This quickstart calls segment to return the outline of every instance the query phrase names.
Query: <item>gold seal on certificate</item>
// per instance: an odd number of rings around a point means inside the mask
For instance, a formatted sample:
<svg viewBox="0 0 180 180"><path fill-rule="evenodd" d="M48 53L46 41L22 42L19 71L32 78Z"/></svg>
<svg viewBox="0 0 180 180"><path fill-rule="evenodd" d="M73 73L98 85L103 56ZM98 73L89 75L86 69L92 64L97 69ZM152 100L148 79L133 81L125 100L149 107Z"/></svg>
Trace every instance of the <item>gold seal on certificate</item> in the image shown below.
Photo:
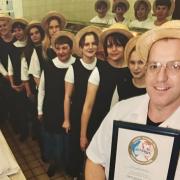
<svg viewBox="0 0 180 180"><path fill-rule="evenodd" d="M157 127L150 126L132 123L120 121L114 121L113 126L112 142L111 151L110 163L109 176L109 180L174 180L175 175L177 167L178 160L180 159L179 155L180 149L180 131L167 128Z"/></svg>
<svg viewBox="0 0 180 180"><path fill-rule="evenodd" d="M144 165L149 164L155 161L157 157L158 151L158 149L156 143L150 138L146 136L138 136L134 138L133 138L131 142L130 141L128 149L129 153L129 154L132 160L139 164Z"/></svg>

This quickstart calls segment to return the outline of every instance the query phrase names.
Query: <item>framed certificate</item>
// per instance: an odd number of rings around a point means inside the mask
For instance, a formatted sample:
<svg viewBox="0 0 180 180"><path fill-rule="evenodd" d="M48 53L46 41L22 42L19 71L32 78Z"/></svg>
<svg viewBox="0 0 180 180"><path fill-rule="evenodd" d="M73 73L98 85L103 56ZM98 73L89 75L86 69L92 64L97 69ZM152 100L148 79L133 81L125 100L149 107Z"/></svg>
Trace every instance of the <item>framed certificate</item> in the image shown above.
<svg viewBox="0 0 180 180"><path fill-rule="evenodd" d="M174 180L178 159L180 160L179 156L180 148L180 131L167 128L155 127L120 121L114 121L113 128L113 134L112 141L111 154L109 174L109 180Z"/></svg>

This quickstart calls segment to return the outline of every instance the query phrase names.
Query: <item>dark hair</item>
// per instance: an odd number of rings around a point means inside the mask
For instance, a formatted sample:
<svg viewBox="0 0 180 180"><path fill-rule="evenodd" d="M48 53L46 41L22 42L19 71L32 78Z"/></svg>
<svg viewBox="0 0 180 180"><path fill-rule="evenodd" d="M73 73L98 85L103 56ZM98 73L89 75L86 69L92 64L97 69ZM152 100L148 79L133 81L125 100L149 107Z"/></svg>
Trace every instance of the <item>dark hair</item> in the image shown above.
<svg viewBox="0 0 180 180"><path fill-rule="evenodd" d="M127 12L127 6L123 3L121 2L117 4L115 9L117 9L117 7L124 8Z"/></svg>
<svg viewBox="0 0 180 180"><path fill-rule="evenodd" d="M94 32L86 32L81 38L79 42L79 47L83 48L85 43L85 37L89 35L93 35L93 36L95 40L95 44L98 45L99 44L99 40L98 35Z"/></svg>
<svg viewBox="0 0 180 180"><path fill-rule="evenodd" d="M37 28L41 35L41 40L43 40L45 36L45 33L43 29L40 25L34 24L36 25L34 25L29 28L28 27L27 35L29 39L30 37L30 30L33 28Z"/></svg>
<svg viewBox="0 0 180 180"><path fill-rule="evenodd" d="M60 36L62 37L58 37L55 41L54 43L56 47L56 45L68 44L71 50L73 46L73 42L69 37L65 36Z"/></svg>
<svg viewBox="0 0 180 180"><path fill-rule="evenodd" d="M61 29L61 22L60 18L56 17L57 16L53 16L49 18L48 17L47 23L49 28L50 21L51 22L53 20L57 20L60 26Z"/></svg>
<svg viewBox="0 0 180 180"><path fill-rule="evenodd" d="M32 41L30 35L30 30L33 28L37 28L39 31L41 35L41 43L44 38L45 34L45 33L42 27L38 25L34 24L36 25L34 25L29 28L28 27L27 36L27 44L24 50L24 55L26 59L28 62L29 64L30 62L30 58L33 52L35 45Z"/></svg>
<svg viewBox="0 0 180 180"><path fill-rule="evenodd" d="M127 37L120 33L116 32L114 33L109 34L106 38L105 38L103 46L105 55L107 58L108 54L107 52L108 42L109 42L113 45L119 46L123 46L125 48L126 45L129 39Z"/></svg>
<svg viewBox="0 0 180 180"><path fill-rule="evenodd" d="M171 1L169 0L156 0L155 3L155 5L156 7L160 5L163 5L168 7L169 10L171 6Z"/></svg>
<svg viewBox="0 0 180 180"><path fill-rule="evenodd" d="M137 9L141 6L139 5L144 5L147 11L148 9L148 5L144 0L140 0L142 1L139 1L138 5L137 5L135 10L137 11Z"/></svg>
<svg viewBox="0 0 180 180"><path fill-rule="evenodd" d="M106 2L102 2L104 1L97 3L97 5L96 9L98 9L103 5L107 8L108 7Z"/></svg>
<svg viewBox="0 0 180 180"><path fill-rule="evenodd" d="M15 28L19 28L25 30L25 29L27 25L23 23L19 22L15 22L14 24L13 22L12 28L12 32Z"/></svg>

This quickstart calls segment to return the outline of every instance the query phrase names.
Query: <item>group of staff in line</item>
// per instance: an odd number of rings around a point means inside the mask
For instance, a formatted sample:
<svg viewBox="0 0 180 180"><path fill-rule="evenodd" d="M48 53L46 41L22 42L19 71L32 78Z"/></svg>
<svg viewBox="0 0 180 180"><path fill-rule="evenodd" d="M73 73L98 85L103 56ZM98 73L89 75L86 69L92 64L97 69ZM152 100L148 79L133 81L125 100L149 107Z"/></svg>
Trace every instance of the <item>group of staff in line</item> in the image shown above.
<svg viewBox="0 0 180 180"><path fill-rule="evenodd" d="M90 22L111 25L118 22L126 25L130 28L139 29L137 28L148 29L152 29L152 28L160 25L166 22L170 19L175 7L174 1L168 0L154 0L153 4L151 9L151 2L148 0L136 0L134 4L133 3L134 13L134 17L132 20L128 18L125 16L128 11L130 7L130 4L128 0L114 0L112 6L112 13L115 15L111 15L107 12L110 10L110 1L108 0L97 0L95 4L95 11L97 12L97 16L96 16L90 20Z"/></svg>
<svg viewBox="0 0 180 180"><path fill-rule="evenodd" d="M93 25L88 26L78 31L76 35L70 32L64 30L66 23L65 17L59 12L52 11L42 18L41 22L34 20L30 22L23 18L12 18L3 14L0 15L0 94L1 103L0 107L2 118L9 118L13 128L19 135L22 142L27 139L29 131L29 121L32 125L32 133L38 140L40 147L43 160L49 163L49 167L47 172L49 176L53 176L58 169L62 169L69 175L75 178L80 178L83 173L83 166L85 158L84 152L96 131L99 127L102 121L112 106L118 101L146 93L145 86L146 61L141 60L136 50L136 42L139 37L134 37L125 24L121 23L114 23L107 28L103 29ZM128 3L124 0L119 4L115 1L113 6L115 11L124 7L126 12L129 7ZM97 55L98 51L103 49L104 59L100 60ZM96 2L97 12L99 7L106 5L108 10L108 2L104 1L100 6ZM170 9L170 5L166 5L168 10ZM148 12L150 12L150 6L148 5ZM141 6L136 3L136 8ZM141 0L143 3L147 0Z"/></svg>

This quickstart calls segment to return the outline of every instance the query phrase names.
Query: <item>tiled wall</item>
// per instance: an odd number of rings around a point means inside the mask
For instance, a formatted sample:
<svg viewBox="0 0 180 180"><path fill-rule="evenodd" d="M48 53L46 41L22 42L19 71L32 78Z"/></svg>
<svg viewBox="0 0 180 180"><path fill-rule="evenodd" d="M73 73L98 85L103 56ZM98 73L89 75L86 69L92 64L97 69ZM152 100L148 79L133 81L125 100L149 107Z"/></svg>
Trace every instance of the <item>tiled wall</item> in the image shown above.
<svg viewBox="0 0 180 180"><path fill-rule="evenodd" d="M37 0L18 0L18 1L22 1L23 11L23 16L26 18L30 20L33 19L37 19L41 20L41 19L48 11L52 10L56 10L64 14L67 19L67 20L80 21L88 21L93 17L97 14L96 13L94 10L94 2L95 4L96 0ZM130 4L130 8L127 14L125 15L129 17L129 18L133 18L134 13L133 12L133 5L135 1L136 0L129 0ZM155 0L149 0L152 2ZM13 0L15 1L17 2L17 0ZM110 1L113 2L113 0ZM111 14L111 9L110 12Z"/></svg>
<svg viewBox="0 0 180 180"><path fill-rule="evenodd" d="M23 4L23 11L24 17L28 18L29 19L41 19L45 13L51 10L56 10L64 14L65 16L68 20L85 21L89 21L89 19L95 15L94 8L94 2L97 0L37 0L22 0Z"/></svg>

